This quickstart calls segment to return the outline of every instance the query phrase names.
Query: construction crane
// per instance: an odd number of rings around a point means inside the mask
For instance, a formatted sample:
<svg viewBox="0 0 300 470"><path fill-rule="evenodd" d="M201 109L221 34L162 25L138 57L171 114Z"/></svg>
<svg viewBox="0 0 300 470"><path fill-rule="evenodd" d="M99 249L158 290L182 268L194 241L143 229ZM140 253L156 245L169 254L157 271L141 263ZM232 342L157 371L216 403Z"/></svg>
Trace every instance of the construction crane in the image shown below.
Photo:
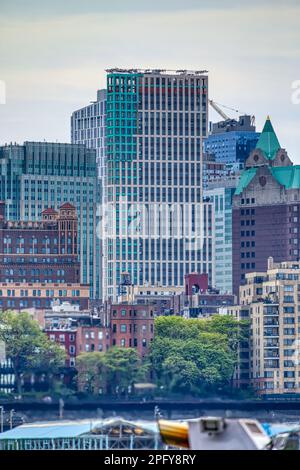
<svg viewBox="0 0 300 470"><path fill-rule="evenodd" d="M226 121L227 120L231 120L231 118L219 107L221 106L224 108L226 108L233 111L237 113L243 114L247 114L236 109L217 103L214 101L210 99L209 98L209 103L214 110ZM255 117L253 114L251 117L251 125L255 125Z"/></svg>

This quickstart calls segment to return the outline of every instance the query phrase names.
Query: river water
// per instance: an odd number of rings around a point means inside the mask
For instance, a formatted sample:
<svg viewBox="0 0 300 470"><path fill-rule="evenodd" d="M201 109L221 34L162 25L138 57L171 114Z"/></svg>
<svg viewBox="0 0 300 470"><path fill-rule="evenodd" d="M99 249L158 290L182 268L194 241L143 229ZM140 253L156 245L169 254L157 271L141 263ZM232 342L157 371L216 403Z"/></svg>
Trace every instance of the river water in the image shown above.
<svg viewBox="0 0 300 470"><path fill-rule="evenodd" d="M162 417L166 419L183 420L188 419L192 419L203 416L213 416L229 418L247 418L256 419L261 422L272 423L300 423L300 410L268 411L259 410L259 412L240 410L211 410L200 409L196 411L181 409L175 409L170 411L166 411L162 408L160 411ZM116 412L109 410L105 411L99 408L95 410L64 410L62 417L65 420L98 419L103 419L121 417L127 420L145 420L154 421L154 411L140 410L137 405L136 411L129 411ZM59 411L27 410L23 412L19 411L17 414L23 417L25 422L48 421L57 420L60 418Z"/></svg>

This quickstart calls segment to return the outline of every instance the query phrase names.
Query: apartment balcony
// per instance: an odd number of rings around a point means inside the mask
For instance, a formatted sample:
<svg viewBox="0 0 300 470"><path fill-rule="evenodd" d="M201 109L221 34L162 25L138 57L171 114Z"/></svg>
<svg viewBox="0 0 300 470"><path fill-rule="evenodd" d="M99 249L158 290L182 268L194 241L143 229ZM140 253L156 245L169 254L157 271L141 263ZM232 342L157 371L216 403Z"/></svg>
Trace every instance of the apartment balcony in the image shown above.
<svg viewBox="0 0 300 470"><path fill-rule="evenodd" d="M265 358L264 367L266 369L279 368L279 359L270 358L270 359Z"/></svg>
<svg viewBox="0 0 300 470"><path fill-rule="evenodd" d="M264 337L279 337L279 329L277 328L272 329L274 330L265 329L264 333Z"/></svg>
<svg viewBox="0 0 300 470"><path fill-rule="evenodd" d="M268 316L272 317L277 316L279 316L279 310L276 305L273 309L273 305L270 309L270 306L264 307L264 313L263 311L264 316L268 317Z"/></svg>
<svg viewBox="0 0 300 470"><path fill-rule="evenodd" d="M265 342L264 344L264 348L279 348L279 342L277 341L273 342Z"/></svg>
<svg viewBox="0 0 300 470"><path fill-rule="evenodd" d="M270 351L265 351L264 354L264 359L279 359L279 351L275 352L277 351L272 350Z"/></svg>
<svg viewBox="0 0 300 470"><path fill-rule="evenodd" d="M270 321L271 320L265 320L264 323L264 327L269 326L279 326L279 322L278 320L274 320Z"/></svg>

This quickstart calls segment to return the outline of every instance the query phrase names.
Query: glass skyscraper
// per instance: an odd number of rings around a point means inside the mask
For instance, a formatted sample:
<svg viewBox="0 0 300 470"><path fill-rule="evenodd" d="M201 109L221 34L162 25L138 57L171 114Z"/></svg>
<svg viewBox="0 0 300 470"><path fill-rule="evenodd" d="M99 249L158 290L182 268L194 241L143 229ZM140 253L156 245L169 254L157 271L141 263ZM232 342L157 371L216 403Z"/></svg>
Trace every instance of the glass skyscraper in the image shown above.
<svg viewBox="0 0 300 470"><path fill-rule="evenodd" d="M239 170L244 168L244 164L250 153L255 148L260 134L256 130L254 123L253 123L250 115L239 116L239 120L235 120L235 119L222 121L212 124L212 128L207 139L204 141L205 152L214 156L217 162L223 163L234 170Z"/></svg>
<svg viewBox="0 0 300 470"><path fill-rule="evenodd" d="M214 258L215 286L222 293L232 293L233 288L232 283L232 202L235 189L238 183L239 177L234 175L214 181L208 182L208 187L204 190L204 194L210 201L213 205L214 215L213 219L214 239L214 250L215 254Z"/></svg>
<svg viewBox="0 0 300 470"><path fill-rule="evenodd" d="M86 149L83 145L37 142L25 142L24 145L6 145L0 148L0 198L6 202L6 214L7 220L39 220L43 210L49 207L57 209L65 202L70 202L76 207L78 218L79 231L78 235L80 262L80 282L91 285L91 298L100 298L100 278L99 263L95 261L99 256L99 241L96 235L97 221L97 204L99 200L99 188L97 179L96 156L95 150Z"/></svg>
<svg viewBox="0 0 300 470"><path fill-rule="evenodd" d="M83 144L88 148L96 150L98 173L100 179L104 178L105 160L106 134L106 89L97 90L97 100L84 107L73 112L71 118L71 142L75 144Z"/></svg>
<svg viewBox="0 0 300 470"><path fill-rule="evenodd" d="M207 136L208 78L205 72L150 70L129 70L113 69L107 71L107 140L105 190L105 225L103 264L103 291L106 297L116 298L121 272L129 272L134 285L184 286L184 274L192 272L207 272L213 283L212 204L203 204L202 189L202 139ZM194 238L201 239L200 244Z"/></svg>

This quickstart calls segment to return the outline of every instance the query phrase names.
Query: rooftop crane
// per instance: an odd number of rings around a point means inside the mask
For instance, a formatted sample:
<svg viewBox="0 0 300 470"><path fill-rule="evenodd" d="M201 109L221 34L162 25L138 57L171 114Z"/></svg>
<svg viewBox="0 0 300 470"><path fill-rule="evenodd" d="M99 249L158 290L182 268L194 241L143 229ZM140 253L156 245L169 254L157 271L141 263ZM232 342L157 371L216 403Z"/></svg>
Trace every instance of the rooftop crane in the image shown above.
<svg viewBox="0 0 300 470"><path fill-rule="evenodd" d="M214 110L226 121L227 120L231 120L231 118L219 107L221 106L224 108L226 108L236 112L237 113L247 114L248 113L244 113L236 109L220 104L210 99L209 98L209 103ZM255 125L255 117L253 114L251 117L251 125Z"/></svg>

